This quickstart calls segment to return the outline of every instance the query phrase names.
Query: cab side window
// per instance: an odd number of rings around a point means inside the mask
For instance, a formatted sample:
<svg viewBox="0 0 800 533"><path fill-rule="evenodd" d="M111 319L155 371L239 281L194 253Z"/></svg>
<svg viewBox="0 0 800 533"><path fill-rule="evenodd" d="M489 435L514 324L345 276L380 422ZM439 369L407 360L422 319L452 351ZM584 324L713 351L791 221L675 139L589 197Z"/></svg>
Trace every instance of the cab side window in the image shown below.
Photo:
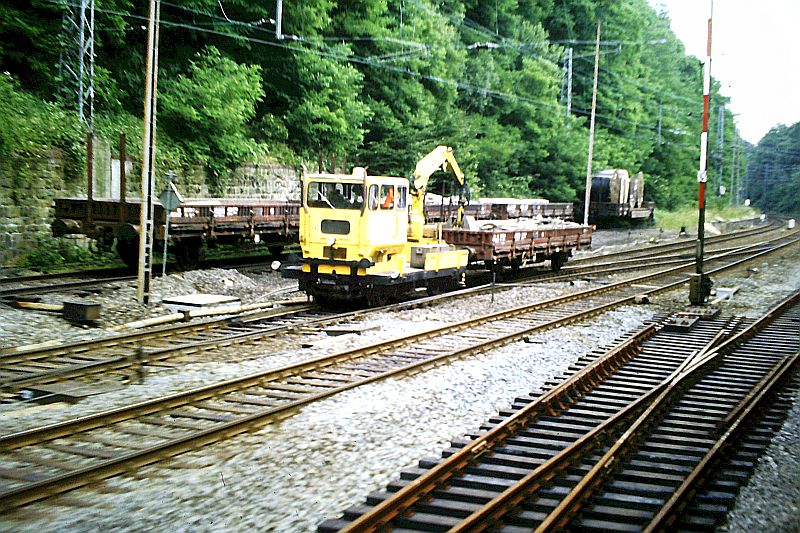
<svg viewBox="0 0 800 533"><path fill-rule="evenodd" d="M380 203L381 209L386 210L394 208L395 198L394 186L390 185L382 185L381 188Z"/></svg>
<svg viewBox="0 0 800 533"><path fill-rule="evenodd" d="M369 187L369 191L368 208L371 210L377 210L379 205L378 190L378 185L372 185Z"/></svg>
<svg viewBox="0 0 800 533"><path fill-rule="evenodd" d="M403 186L397 187L397 201L396 201L398 209L405 209L407 206L407 187Z"/></svg>

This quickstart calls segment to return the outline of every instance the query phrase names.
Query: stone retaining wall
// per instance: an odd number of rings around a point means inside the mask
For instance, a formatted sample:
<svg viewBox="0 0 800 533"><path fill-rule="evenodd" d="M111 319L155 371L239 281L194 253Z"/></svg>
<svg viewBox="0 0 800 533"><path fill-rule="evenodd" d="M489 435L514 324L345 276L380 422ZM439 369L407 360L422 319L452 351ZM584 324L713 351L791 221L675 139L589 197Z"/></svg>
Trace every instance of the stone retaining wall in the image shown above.
<svg viewBox="0 0 800 533"><path fill-rule="evenodd" d="M33 240L34 236L49 233L52 219L52 199L58 195L68 196L78 194L78 185L64 179L64 158L59 150L52 150L37 157L21 157L13 156L0 160L0 264L3 264L18 254L23 253Z"/></svg>

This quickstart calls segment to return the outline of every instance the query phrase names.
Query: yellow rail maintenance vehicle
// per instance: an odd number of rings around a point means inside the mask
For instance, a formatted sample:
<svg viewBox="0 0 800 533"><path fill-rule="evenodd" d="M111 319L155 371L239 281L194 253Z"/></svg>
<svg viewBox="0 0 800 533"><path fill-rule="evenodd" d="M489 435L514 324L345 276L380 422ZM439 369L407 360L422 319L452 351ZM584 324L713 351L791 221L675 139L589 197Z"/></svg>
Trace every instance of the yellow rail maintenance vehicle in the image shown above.
<svg viewBox="0 0 800 533"><path fill-rule="evenodd" d="M464 177L449 147L440 146L419 161L412 179L383 176L369 176L364 168L356 167L351 175L303 172L299 235L302 254L301 264L281 267L283 277L299 279L299 288L321 303L336 301L364 301L371 306L385 305L391 299L423 288L432 294L452 289L462 285L469 258L469 250L449 244L442 239L442 224L426 224L424 216L424 198L429 177L438 170L450 170L460 187L459 202L463 208L468 192ZM460 224L462 208L455 223Z"/></svg>

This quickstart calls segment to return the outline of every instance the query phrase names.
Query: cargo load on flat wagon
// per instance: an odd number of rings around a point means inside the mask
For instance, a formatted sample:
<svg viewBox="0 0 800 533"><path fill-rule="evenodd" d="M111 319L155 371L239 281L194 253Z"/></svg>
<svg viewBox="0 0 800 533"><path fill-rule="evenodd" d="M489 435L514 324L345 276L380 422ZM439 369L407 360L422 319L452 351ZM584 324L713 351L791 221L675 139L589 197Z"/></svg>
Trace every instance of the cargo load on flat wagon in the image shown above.
<svg viewBox="0 0 800 533"><path fill-rule="evenodd" d="M608 169L597 173L593 176L590 197L589 220L599 226L612 226L623 221L643 223L652 223L655 203L644 200L645 183L644 174L641 172L631 177L626 169Z"/></svg>
<svg viewBox="0 0 800 533"><path fill-rule="evenodd" d="M463 228L442 228L442 237L449 244L467 248L470 252L470 264L472 268L484 268L497 272L506 268L517 269L549 261L552 270L557 272L576 250L586 249L591 246L593 227L572 222L545 218L493 220L471 220L468 216Z"/></svg>
<svg viewBox="0 0 800 533"><path fill-rule="evenodd" d="M471 216L478 220L498 220L541 217L565 220L573 220L574 214L574 204L570 202L551 202L546 199L525 199L494 197L485 197L477 199L472 199L468 205L464 206L464 215ZM458 207L456 198L427 193L425 208L426 219L430 222L445 222L455 217Z"/></svg>

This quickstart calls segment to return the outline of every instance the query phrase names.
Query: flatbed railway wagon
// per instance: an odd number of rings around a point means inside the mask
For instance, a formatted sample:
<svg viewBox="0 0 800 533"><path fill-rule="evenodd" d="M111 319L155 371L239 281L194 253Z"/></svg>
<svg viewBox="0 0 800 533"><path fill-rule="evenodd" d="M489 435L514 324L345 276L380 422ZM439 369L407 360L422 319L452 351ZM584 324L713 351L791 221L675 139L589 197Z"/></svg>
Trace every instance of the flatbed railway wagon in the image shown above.
<svg viewBox="0 0 800 533"><path fill-rule="evenodd" d="M196 264L203 244L237 243L245 240L266 245L271 253L280 253L284 246L297 243L299 228L299 202L293 201L250 199L210 199L186 199L170 215L168 247L175 255L180 267L189 268ZM138 261L141 200L92 199L90 210L86 199L74 198L55 198L55 219L51 226L54 237L72 234L82 234L97 240L101 247L110 249L114 243L121 259L132 268ZM154 203L154 238L157 244L163 246L167 212L159 202Z"/></svg>
<svg viewBox="0 0 800 533"><path fill-rule="evenodd" d="M556 220L517 219L513 220L480 221L470 222L463 228L442 228L442 237L449 244L459 247L467 248L470 252L470 268L485 268L498 273L506 268L517 269L549 261L552 270L557 271L565 264L574 251L591 247L593 227L575 223Z"/></svg>
<svg viewBox="0 0 800 533"><path fill-rule="evenodd" d="M573 220L574 214L574 204L570 202L551 202L545 199L525 199L485 197L471 200L469 204L464 207L464 215L468 215L480 220L501 220L523 218L555 218L563 220ZM455 217L458 208L457 199L451 199L427 193L425 209L426 219L431 222L446 222Z"/></svg>

